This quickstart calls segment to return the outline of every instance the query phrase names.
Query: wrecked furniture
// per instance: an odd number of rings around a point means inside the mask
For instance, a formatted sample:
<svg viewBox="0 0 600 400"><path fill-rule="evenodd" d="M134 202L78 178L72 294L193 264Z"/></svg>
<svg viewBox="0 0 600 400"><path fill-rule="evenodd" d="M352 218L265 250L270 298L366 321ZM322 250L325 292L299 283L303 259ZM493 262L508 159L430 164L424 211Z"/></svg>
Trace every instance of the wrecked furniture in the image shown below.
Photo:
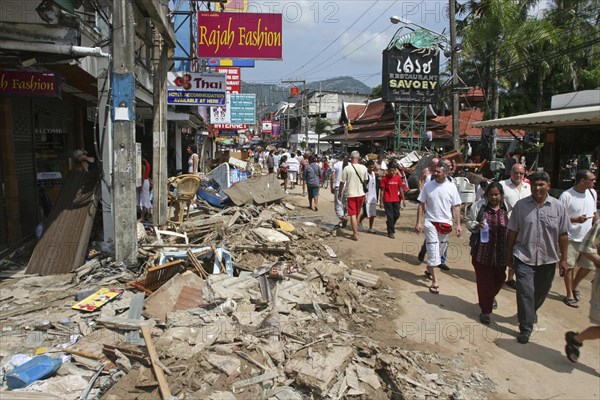
<svg viewBox="0 0 600 400"><path fill-rule="evenodd" d="M189 218L190 211L192 202L195 200L196 193L200 184L200 179L197 175L187 174L170 179L170 183L173 187L173 191L168 191L168 198L171 210L173 210L173 214L171 218L171 222L180 225L183 223L185 210L187 207L187 212L186 217Z"/></svg>

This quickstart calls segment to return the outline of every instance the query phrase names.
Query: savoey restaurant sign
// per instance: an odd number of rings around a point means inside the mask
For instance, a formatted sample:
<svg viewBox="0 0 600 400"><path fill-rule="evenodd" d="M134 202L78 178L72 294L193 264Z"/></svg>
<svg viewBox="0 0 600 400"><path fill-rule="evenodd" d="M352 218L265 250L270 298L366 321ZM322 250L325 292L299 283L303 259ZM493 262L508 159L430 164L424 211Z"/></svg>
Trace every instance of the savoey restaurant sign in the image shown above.
<svg viewBox="0 0 600 400"><path fill-rule="evenodd" d="M410 47L401 49L393 48L383 51L382 97L384 101L411 103L433 103L437 100L439 72L439 52L431 50L417 49Z"/></svg>
<svg viewBox="0 0 600 400"><path fill-rule="evenodd" d="M225 97L227 87L225 74L211 73L173 72L168 72L167 95L167 104L172 105L207 105L211 106L224 105L226 101Z"/></svg>

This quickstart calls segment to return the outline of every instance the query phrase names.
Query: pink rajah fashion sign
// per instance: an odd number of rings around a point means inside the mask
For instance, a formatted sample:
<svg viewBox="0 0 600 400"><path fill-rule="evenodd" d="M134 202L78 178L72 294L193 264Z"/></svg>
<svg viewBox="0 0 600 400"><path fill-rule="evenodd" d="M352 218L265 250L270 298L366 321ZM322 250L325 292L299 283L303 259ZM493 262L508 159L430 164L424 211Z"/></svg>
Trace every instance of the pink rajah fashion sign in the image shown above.
<svg viewBox="0 0 600 400"><path fill-rule="evenodd" d="M56 74L45 72L23 71L0 71L0 95L17 95L40 96L56 96L60 95L60 84Z"/></svg>
<svg viewBox="0 0 600 400"><path fill-rule="evenodd" d="M282 59L282 14L246 13L200 12L198 16L198 58L241 58L264 59Z"/></svg>

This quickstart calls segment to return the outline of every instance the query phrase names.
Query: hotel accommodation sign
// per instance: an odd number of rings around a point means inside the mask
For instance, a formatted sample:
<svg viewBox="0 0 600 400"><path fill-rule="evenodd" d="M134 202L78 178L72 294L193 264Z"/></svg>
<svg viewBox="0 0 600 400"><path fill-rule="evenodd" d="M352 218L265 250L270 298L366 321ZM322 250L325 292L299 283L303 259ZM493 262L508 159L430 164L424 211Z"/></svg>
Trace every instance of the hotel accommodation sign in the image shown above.
<svg viewBox="0 0 600 400"><path fill-rule="evenodd" d="M202 58L278 59L282 59L282 14L247 13L206 12L198 12L198 40L197 57Z"/></svg>
<svg viewBox="0 0 600 400"><path fill-rule="evenodd" d="M437 100L439 72L439 52L419 49L410 46L400 49L394 47L383 51L382 97L384 101L408 103L433 103Z"/></svg>
<svg viewBox="0 0 600 400"><path fill-rule="evenodd" d="M167 104L172 105L206 105L210 106L225 105L226 101L226 78L225 74L209 73L175 72L168 72L167 77L168 81L167 86Z"/></svg>

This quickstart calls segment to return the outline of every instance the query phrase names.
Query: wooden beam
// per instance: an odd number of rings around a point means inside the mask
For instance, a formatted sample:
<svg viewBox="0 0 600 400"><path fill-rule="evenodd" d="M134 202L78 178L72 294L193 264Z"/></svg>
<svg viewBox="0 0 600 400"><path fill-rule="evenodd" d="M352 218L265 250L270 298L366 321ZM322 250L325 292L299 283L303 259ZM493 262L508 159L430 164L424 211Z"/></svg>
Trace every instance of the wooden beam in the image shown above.
<svg viewBox="0 0 600 400"><path fill-rule="evenodd" d="M147 347L150 359L155 376L159 384L159 388L163 399L166 400L170 399L172 395L171 394L169 386L162 369L158 364L159 358L153 342L149 327L141 326L140 328Z"/></svg>

